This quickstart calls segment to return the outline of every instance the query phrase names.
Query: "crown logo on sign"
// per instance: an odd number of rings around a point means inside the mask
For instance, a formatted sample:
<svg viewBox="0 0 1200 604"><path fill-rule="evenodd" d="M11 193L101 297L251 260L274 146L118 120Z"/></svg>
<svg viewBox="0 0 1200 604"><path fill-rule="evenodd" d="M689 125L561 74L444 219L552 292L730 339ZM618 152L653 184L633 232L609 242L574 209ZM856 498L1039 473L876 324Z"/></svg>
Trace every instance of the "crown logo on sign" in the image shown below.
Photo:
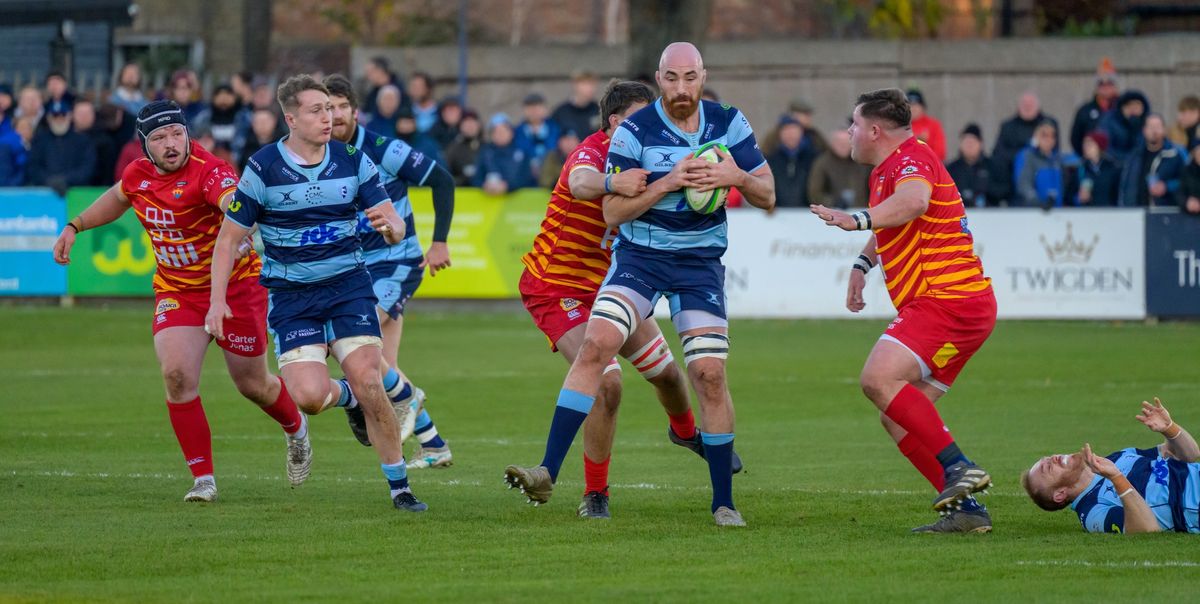
<svg viewBox="0 0 1200 604"><path fill-rule="evenodd" d="M1050 261L1054 263L1087 263L1099 240L1099 235L1094 235L1090 243L1076 240L1073 236L1072 225L1069 221L1066 226L1066 235L1064 239L1050 244L1044 235L1039 237Z"/></svg>

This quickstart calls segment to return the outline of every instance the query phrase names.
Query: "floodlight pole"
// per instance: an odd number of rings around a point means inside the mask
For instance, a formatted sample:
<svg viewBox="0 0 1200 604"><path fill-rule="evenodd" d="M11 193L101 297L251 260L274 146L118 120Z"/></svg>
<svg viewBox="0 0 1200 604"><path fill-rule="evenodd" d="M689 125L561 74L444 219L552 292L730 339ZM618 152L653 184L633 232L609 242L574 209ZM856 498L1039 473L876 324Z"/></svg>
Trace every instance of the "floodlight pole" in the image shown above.
<svg viewBox="0 0 1200 604"><path fill-rule="evenodd" d="M467 28L468 24L467 17L468 0L459 0L458 21L458 82L460 103L463 108L468 107L467 90L468 86L467 81L468 58L467 55Z"/></svg>

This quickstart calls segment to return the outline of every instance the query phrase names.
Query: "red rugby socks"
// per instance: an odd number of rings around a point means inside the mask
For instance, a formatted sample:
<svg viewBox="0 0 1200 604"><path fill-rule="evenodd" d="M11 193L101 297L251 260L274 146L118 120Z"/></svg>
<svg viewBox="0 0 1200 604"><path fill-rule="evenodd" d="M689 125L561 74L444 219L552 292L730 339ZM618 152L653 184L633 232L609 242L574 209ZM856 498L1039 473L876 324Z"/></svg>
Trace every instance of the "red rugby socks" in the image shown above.
<svg viewBox="0 0 1200 604"><path fill-rule="evenodd" d="M213 461L210 429L199 396L194 399L189 402L178 404L167 401L170 420L189 469L194 477L213 475Z"/></svg>
<svg viewBox="0 0 1200 604"><path fill-rule="evenodd" d="M293 435L303 426L303 420L299 410L290 396L282 379L280 379L280 392L274 403L261 409L280 424L286 434Z"/></svg>
<svg viewBox="0 0 1200 604"><path fill-rule="evenodd" d="M696 433L696 426L693 412L690 407L686 412L678 415L668 415L670 426L675 435L686 440L694 437Z"/></svg>
<svg viewBox="0 0 1200 604"><path fill-rule="evenodd" d="M892 400L885 411L885 415L903 428L922 445L924 449L935 455L953 443L953 439L931 400L912 384L905 384Z"/></svg>
<svg viewBox="0 0 1200 604"><path fill-rule="evenodd" d="M936 491L940 492L944 487L944 470L934 454L924 447L920 443L912 434L906 434L897 444L900 451L910 462L930 483Z"/></svg>
<svg viewBox="0 0 1200 604"><path fill-rule="evenodd" d="M600 492L606 496L609 494L608 489L608 473L611 456L603 461L598 463L591 460L584 453L585 492Z"/></svg>

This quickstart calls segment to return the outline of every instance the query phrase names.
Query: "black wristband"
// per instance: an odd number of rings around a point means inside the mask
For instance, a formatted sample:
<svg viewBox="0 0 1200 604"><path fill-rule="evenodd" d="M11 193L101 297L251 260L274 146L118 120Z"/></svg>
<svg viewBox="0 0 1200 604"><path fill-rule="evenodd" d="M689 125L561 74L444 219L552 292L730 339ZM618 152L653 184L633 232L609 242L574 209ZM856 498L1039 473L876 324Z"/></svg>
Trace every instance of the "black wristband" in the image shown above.
<svg viewBox="0 0 1200 604"><path fill-rule="evenodd" d="M79 228L72 222L67 222L64 228L69 227L73 229L76 233L77 235L80 231Z"/></svg>

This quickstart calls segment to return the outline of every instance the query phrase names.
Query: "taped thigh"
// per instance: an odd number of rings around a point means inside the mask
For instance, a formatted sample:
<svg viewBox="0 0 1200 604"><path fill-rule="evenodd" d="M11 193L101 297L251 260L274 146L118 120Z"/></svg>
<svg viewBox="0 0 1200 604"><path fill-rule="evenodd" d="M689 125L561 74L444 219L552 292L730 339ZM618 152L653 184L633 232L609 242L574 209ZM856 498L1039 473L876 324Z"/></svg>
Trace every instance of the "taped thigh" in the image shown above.
<svg viewBox="0 0 1200 604"><path fill-rule="evenodd" d="M689 365L696 360L703 358L718 358L723 360L728 358L729 346L729 340L726 334L715 332L710 332L692 336L683 337L683 349L685 357L685 365Z"/></svg>
<svg viewBox="0 0 1200 604"><path fill-rule="evenodd" d="M361 335L359 336L351 336L340 338L334 341L331 346L331 350L334 357L340 364L352 353L360 348L367 346L373 346L382 349L382 342L380 337L376 336L371 336Z"/></svg>
<svg viewBox="0 0 1200 604"><path fill-rule="evenodd" d="M325 365L328 352L324 344L307 344L289 350L278 357L278 364L280 368L292 363L301 362L318 362Z"/></svg>

